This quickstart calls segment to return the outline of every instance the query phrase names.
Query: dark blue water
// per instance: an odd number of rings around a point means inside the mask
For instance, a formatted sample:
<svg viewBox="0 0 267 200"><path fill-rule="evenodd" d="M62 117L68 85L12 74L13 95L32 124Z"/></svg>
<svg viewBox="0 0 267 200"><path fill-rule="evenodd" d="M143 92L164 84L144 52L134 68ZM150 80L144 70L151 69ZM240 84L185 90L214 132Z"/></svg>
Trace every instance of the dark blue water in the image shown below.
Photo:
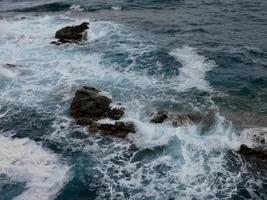
<svg viewBox="0 0 267 200"><path fill-rule="evenodd" d="M242 143L252 143L244 135L248 132L267 131L267 1L261 0L250 1L232 0L218 1L190 0L186 1L162 0L129 1L125 0L97 1L5 1L0 1L0 177L0 200L31 200L136 199L150 200L197 199L267 199L267 161L242 156L236 152ZM88 132L85 128L77 126L69 114L70 103L76 90L84 85L93 85L100 88L116 102L121 102L127 110L123 120L133 120L138 131L126 140L106 137ZM156 125L149 122L150 114L161 108L172 112L189 112L214 113L208 123L174 128L167 123ZM90 21L90 29L88 33L88 41L80 45L70 44L55 46L49 44L53 39L55 31L64 26L79 23L83 21ZM6 63L15 64L15 68L7 67Z"/></svg>

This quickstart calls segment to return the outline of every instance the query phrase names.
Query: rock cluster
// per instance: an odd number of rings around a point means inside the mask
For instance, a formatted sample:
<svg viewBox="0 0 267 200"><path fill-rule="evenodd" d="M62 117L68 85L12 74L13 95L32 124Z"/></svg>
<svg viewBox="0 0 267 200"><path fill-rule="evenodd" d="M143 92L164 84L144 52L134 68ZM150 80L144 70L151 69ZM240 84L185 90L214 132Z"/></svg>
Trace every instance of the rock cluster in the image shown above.
<svg viewBox="0 0 267 200"><path fill-rule="evenodd" d="M106 135L110 135L115 136L122 138L127 137L128 133L135 133L135 128L133 122L128 122L116 121L115 124L109 123L102 123L96 122L101 119L108 118L115 120L119 120L124 114L124 108L118 107L113 108L111 105L112 99L102 94L100 90L94 87L90 87L84 86L84 87L76 91L75 96L71 104L70 113L72 117L76 119L78 125L83 125L88 126L90 131L98 131Z"/></svg>

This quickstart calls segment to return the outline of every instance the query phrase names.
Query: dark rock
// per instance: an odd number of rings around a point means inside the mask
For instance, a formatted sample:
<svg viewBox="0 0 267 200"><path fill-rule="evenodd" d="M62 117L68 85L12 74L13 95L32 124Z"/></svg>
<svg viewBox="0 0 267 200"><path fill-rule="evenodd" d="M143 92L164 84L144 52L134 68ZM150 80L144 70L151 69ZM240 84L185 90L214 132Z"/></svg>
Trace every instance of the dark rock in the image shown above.
<svg viewBox="0 0 267 200"><path fill-rule="evenodd" d="M119 121L114 124L98 124L97 126L97 130L98 130L102 133L106 135L117 136L115 137L123 138L127 137L128 133L135 133L135 127L133 123L131 122L125 122Z"/></svg>
<svg viewBox="0 0 267 200"><path fill-rule="evenodd" d="M55 45L60 45L62 43L57 41L53 41L49 43Z"/></svg>
<svg viewBox="0 0 267 200"><path fill-rule="evenodd" d="M6 67L9 68L14 68L18 66L15 64L6 63Z"/></svg>
<svg viewBox="0 0 267 200"><path fill-rule="evenodd" d="M254 156L254 157L267 159L267 150L263 148L251 148L244 144L243 143L240 147L239 153L245 155Z"/></svg>
<svg viewBox="0 0 267 200"><path fill-rule="evenodd" d="M83 118L88 118L94 120L98 120L107 116L110 109L109 105L113 102L112 101L111 99L105 96L101 95L99 90L93 87L84 87L78 90L77 90L74 98L71 104L71 116L76 119Z"/></svg>
<svg viewBox="0 0 267 200"><path fill-rule="evenodd" d="M172 121L172 125L175 127L183 126L188 125L193 123L193 122L188 115L184 114L179 114L181 115L176 115Z"/></svg>
<svg viewBox="0 0 267 200"><path fill-rule="evenodd" d="M78 118L76 122L79 126L80 125L89 126L93 124L94 122L92 119L88 118L80 117L82 118Z"/></svg>
<svg viewBox="0 0 267 200"><path fill-rule="evenodd" d="M74 41L80 41L84 39L86 39L86 30L89 29L89 23L87 22L83 22L82 24L75 26L68 26L61 29L56 32L55 37L55 38L59 39L60 42L64 43Z"/></svg>
<svg viewBox="0 0 267 200"><path fill-rule="evenodd" d="M203 115L201 113L197 112L192 112L194 113L190 113L186 114L191 121L195 123L200 123L203 119Z"/></svg>
<svg viewBox="0 0 267 200"><path fill-rule="evenodd" d="M168 117L168 112L164 111L160 111L151 117L153 118L150 120L150 121L154 123L161 123L167 119Z"/></svg>
<svg viewBox="0 0 267 200"><path fill-rule="evenodd" d="M108 117L114 120L119 120L124 114L124 108L119 108L115 107L117 108L112 108L108 113Z"/></svg>

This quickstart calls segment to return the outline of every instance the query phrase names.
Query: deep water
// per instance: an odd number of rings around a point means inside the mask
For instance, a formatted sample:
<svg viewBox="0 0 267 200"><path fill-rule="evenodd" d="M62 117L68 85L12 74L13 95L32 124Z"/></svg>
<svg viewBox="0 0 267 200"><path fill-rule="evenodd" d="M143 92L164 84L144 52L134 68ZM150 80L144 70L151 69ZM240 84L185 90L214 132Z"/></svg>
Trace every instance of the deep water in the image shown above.
<svg viewBox="0 0 267 200"><path fill-rule="evenodd" d="M0 200L100 200L105 199L126 200L235 199L267 199L267 161L240 155L237 151L242 143L251 143L242 133L248 131L267 129L267 0L217 0L142 0L109 0L33 1L1 0L0 7ZM137 133L131 134L127 140L90 133L84 127L78 126L69 114L69 107L76 90L84 85L95 86L101 89L116 102L119 102L128 109L122 120L132 120L136 125ZM191 125L174 128L169 123L157 124L150 123L150 114L162 109L174 112L189 112L214 113L208 124ZM51 45L56 30L67 25L77 24L84 21L90 21L88 40L79 45L75 44ZM7 63L17 65L9 68Z"/></svg>

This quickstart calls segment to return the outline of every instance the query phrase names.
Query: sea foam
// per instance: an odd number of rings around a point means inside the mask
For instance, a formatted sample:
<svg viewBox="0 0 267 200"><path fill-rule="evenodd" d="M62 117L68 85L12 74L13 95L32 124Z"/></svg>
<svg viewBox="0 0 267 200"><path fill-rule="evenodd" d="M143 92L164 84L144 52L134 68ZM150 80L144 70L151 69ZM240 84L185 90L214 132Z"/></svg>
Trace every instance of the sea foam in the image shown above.
<svg viewBox="0 0 267 200"><path fill-rule="evenodd" d="M15 198L15 200L46 200L53 199L57 194L69 177L68 174L70 167L64 164L60 163L58 156L44 149L32 141L28 139L13 139L4 136L0 136L0 174L6 174L12 180L16 182L21 182L26 183L26 187L24 192Z"/></svg>
<svg viewBox="0 0 267 200"><path fill-rule="evenodd" d="M174 49L174 50L170 52L170 55L174 57L178 61L182 63L182 67L183 68L179 69L178 84L179 89L184 90L188 90L192 88L196 88L200 90L209 91L211 90L211 88L208 81L207 81L205 76L207 72L211 70L216 66L215 62L209 60L205 57L197 53L197 50L189 46L182 46L184 47Z"/></svg>

